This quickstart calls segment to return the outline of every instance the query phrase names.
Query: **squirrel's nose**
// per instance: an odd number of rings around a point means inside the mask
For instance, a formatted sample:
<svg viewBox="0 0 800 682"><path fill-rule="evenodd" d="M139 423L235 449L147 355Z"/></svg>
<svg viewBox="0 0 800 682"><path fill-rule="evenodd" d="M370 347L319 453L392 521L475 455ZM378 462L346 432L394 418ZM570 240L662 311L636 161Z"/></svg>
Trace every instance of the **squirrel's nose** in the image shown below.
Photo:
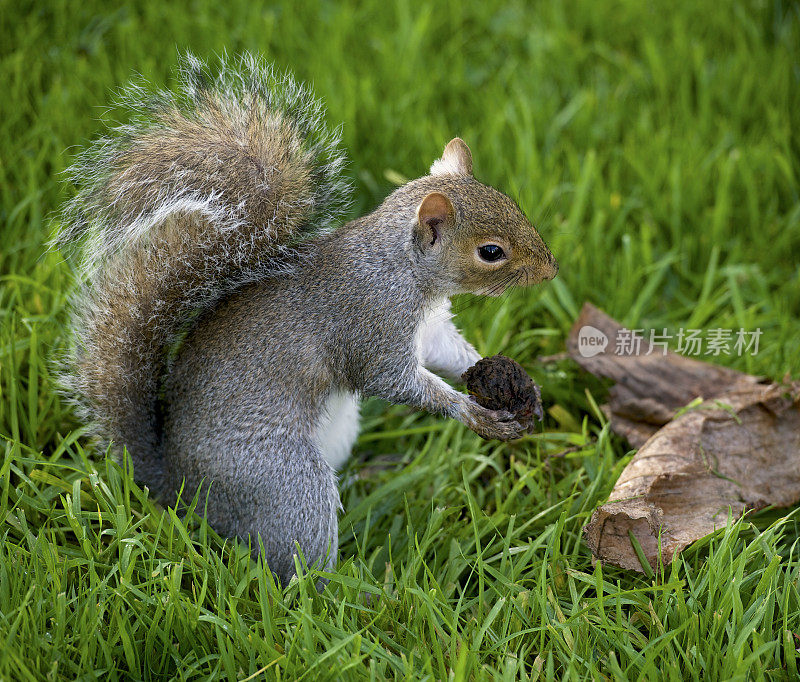
<svg viewBox="0 0 800 682"><path fill-rule="evenodd" d="M541 265L539 269L539 273L543 281L544 280L551 280L555 278L559 270L559 264L548 250L546 257Z"/></svg>
<svg viewBox="0 0 800 682"><path fill-rule="evenodd" d="M559 267L552 255L549 259L541 261L524 269L525 277L525 281L524 286L528 286L538 284L546 280L551 280L557 275Z"/></svg>

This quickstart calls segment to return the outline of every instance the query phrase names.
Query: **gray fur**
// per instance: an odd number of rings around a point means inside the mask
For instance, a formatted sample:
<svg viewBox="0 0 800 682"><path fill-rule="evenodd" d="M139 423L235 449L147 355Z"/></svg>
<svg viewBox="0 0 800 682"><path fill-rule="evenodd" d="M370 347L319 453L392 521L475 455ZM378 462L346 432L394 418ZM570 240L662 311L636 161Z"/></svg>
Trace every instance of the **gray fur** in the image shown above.
<svg viewBox="0 0 800 682"><path fill-rule="evenodd" d="M177 93L148 91L143 84L130 85L121 98L132 110L131 123L117 128L83 152L70 172L80 191L65 207L58 244L69 247L80 243L82 285L72 297L74 337L61 380L102 439L127 445L134 454L138 474L160 498L167 494L157 402L165 354L193 315L246 283L291 270L298 258L297 244L330 228L349 205L350 184L343 178L344 155L340 148L339 132L327 129L322 105L307 89L253 56L245 55L231 63L223 57L216 74L190 54L181 60Z"/></svg>
<svg viewBox="0 0 800 682"><path fill-rule="evenodd" d="M250 58L242 58L233 72L227 65L209 87L199 83L197 61L187 57L182 73L184 109L172 95L158 94L153 122L124 129L122 138L101 143L81 162L85 170L96 153L98 171L77 170L84 189L69 206L63 240L71 244L83 233L90 233L87 282L76 294L75 347L68 381L103 438L129 446L137 476L168 504L183 483L189 491L210 486L208 519L221 534L262 539L270 567L285 581L293 575L295 542L309 561L332 567L336 557L338 496L335 473L324 459L315 435L328 395L341 390L379 397L461 420L482 435L506 440L520 436L520 426L506 413L485 410L424 367L417 333L431 304L462 290L497 294L514 284L530 284L554 276L558 266L542 241L511 199L473 179L470 151L461 141L449 146L436 173L399 188L375 212L332 231L327 229L346 200L337 138L322 125L319 106L303 89ZM448 321L441 338L452 361L436 368L455 378L479 356ZM476 246L490 239L502 240L512 254L505 264L489 266L475 259ZM444 194L450 210L438 220L417 215L431 192ZM247 128L254 117L278 126ZM213 149L227 162L208 165ZM186 162L198 148L205 152L196 163ZM187 325L189 332L176 350L176 340Z"/></svg>

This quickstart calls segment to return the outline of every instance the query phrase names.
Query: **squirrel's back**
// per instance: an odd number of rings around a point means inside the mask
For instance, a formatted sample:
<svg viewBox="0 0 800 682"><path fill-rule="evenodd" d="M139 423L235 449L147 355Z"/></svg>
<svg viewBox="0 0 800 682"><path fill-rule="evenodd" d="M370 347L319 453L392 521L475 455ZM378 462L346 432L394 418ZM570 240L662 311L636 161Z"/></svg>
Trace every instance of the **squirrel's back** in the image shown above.
<svg viewBox="0 0 800 682"><path fill-rule="evenodd" d="M131 123L117 128L82 152L71 173L80 190L67 205L57 243L80 250L82 281L73 296L72 343L62 371L63 382L103 440L129 447L138 475L158 495L166 494L159 398L168 352L198 313L249 282L266 279L291 268L302 242L334 225L349 204L349 185L342 175L344 160L338 133L327 128L321 103L288 75L280 75L260 59L247 55L230 62L223 57L216 73L189 54L181 59L177 92L151 92L139 83L129 86L122 99L132 110Z"/></svg>

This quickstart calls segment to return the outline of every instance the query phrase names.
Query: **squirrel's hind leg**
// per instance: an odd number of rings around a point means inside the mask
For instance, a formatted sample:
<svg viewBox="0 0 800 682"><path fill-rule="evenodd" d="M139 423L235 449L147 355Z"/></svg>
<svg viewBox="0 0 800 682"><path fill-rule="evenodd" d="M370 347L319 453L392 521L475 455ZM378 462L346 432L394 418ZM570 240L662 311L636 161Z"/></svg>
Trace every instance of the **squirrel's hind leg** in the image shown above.
<svg viewBox="0 0 800 682"><path fill-rule="evenodd" d="M280 578L285 586L296 572L295 559L298 545L308 566L330 571L336 566L338 547L338 514L340 503L336 474L311 439L300 437L290 438L281 442L279 452L274 450L275 444L271 443L271 452L264 453L264 458L269 461L252 482L253 500L247 500L248 491L242 490L240 481L240 500L244 501L244 509L252 510L249 527L245 529L254 540L260 536L268 565Z"/></svg>
<svg viewBox="0 0 800 682"><path fill-rule="evenodd" d="M245 453L241 445L223 450L226 463L224 470L211 473L205 479L211 482L207 508L208 522L222 535L237 536L245 542L250 542L254 553L260 553L262 545L267 564L285 586L295 573L295 556L299 545L308 566L331 571L336 564L338 545L338 512L340 505L336 474L310 438L283 433L265 442L254 440L247 442Z"/></svg>

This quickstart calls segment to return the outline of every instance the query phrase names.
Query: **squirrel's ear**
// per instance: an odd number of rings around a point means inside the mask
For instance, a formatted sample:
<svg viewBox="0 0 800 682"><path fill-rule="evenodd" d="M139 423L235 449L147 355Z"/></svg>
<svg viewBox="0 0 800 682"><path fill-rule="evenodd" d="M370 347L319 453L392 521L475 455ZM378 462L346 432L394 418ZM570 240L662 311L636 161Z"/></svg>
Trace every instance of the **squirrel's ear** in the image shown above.
<svg viewBox="0 0 800 682"><path fill-rule="evenodd" d="M433 163L430 170L430 175L472 175L472 157L470 149L461 138L456 137L449 142L445 147L442 157Z"/></svg>
<svg viewBox="0 0 800 682"><path fill-rule="evenodd" d="M417 220L416 231L417 243L422 251L437 246L440 242L442 230L453 222L455 218L455 211L451 202L445 195L439 192L432 192L426 196L417 208Z"/></svg>

